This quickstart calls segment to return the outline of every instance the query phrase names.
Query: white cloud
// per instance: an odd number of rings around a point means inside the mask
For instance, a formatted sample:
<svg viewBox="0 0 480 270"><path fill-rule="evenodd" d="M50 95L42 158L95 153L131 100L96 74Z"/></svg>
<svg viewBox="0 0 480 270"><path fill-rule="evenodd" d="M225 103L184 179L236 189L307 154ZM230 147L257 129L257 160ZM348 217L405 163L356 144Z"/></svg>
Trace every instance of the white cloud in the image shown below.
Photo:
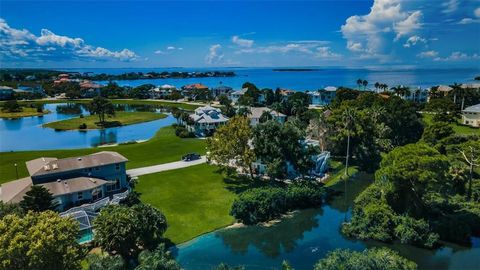
<svg viewBox="0 0 480 270"><path fill-rule="evenodd" d="M407 48L417 45L419 43L425 43L427 42L426 39L419 37L421 36L414 35L409 38L403 46Z"/></svg>
<svg viewBox="0 0 480 270"><path fill-rule="evenodd" d="M457 23L463 25L468 24L476 23L480 22L480 20L478 19L466 18L464 18Z"/></svg>
<svg viewBox="0 0 480 270"><path fill-rule="evenodd" d="M449 0L449 1L442 4L442 7L446 8L442 11L442 12L447 14L455 12L458 8L459 4L458 0Z"/></svg>
<svg viewBox="0 0 480 270"><path fill-rule="evenodd" d="M479 18L480 18L480 7L476 8L474 11L474 15Z"/></svg>
<svg viewBox="0 0 480 270"><path fill-rule="evenodd" d="M58 35L47 29L42 29L39 37L24 29L21 30L10 27L5 20L0 18L0 57L4 59L25 60L23 61L36 60L44 61L51 60L57 61L70 59L83 60L101 60L116 59L124 61L136 60L138 57L133 51L126 49L119 51L112 51L102 47L96 47L85 43L83 39L79 38L74 38L66 36Z"/></svg>
<svg viewBox="0 0 480 270"><path fill-rule="evenodd" d="M466 53L457 51L454 51L456 52L452 52L448 57L440 58L442 57L437 57L433 60L438 61L461 61L476 60L480 59L480 55L479 55L475 53L470 55Z"/></svg>
<svg viewBox="0 0 480 270"><path fill-rule="evenodd" d="M234 35L236 36L233 36L231 40L232 40L233 43L241 47L244 47L249 48L253 46L254 42L253 40L245 39L240 38L238 35Z"/></svg>
<svg viewBox="0 0 480 270"><path fill-rule="evenodd" d="M157 50L153 53L158 54L165 54L165 52L161 50Z"/></svg>
<svg viewBox="0 0 480 270"><path fill-rule="evenodd" d="M397 34L395 38L395 40L397 40L401 37L411 33L416 30L420 29L421 25L420 21L422 17L422 12L420 11L416 11L411 14L404 20L394 24L394 30L395 30Z"/></svg>
<svg viewBox="0 0 480 270"><path fill-rule="evenodd" d="M325 47L318 47L316 48L316 52L315 56L319 58L337 58L341 57L341 55L333 52L331 51L330 47L323 46Z"/></svg>
<svg viewBox="0 0 480 270"><path fill-rule="evenodd" d="M221 62L224 57L224 56L221 51L222 47L220 44L216 44L211 46L210 45L209 52L205 58L205 62L208 64L217 64Z"/></svg>
<svg viewBox="0 0 480 270"><path fill-rule="evenodd" d="M416 55L421 58L433 58L438 56L438 52L433 50L429 50L431 51L427 51L421 52L420 54Z"/></svg>
<svg viewBox="0 0 480 270"><path fill-rule="evenodd" d="M421 22L423 15L421 11L416 9L408 10L403 6L401 0L375 0L369 13L365 15L355 15L347 18L345 24L341 26L341 31L343 36L347 42L347 47L350 51L363 54L368 54L382 58L386 58L386 54L390 53L392 41L397 40L404 36L411 34L415 34L422 26Z"/></svg>
<svg viewBox="0 0 480 270"><path fill-rule="evenodd" d="M167 50L174 50L177 49L173 46L169 46L168 45Z"/></svg>

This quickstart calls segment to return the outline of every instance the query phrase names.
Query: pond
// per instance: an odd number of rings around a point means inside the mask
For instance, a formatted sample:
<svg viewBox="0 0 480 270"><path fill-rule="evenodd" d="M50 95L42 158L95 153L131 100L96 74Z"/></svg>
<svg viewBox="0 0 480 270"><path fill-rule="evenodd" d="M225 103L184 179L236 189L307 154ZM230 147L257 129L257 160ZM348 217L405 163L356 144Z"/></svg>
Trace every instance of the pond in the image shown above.
<svg viewBox="0 0 480 270"><path fill-rule="evenodd" d="M254 226L232 229L224 229L206 234L184 244L177 246L173 253L184 268L190 270L210 269L222 262L232 265L243 265L247 269L279 269L283 260L288 260L294 268L299 270L312 269L314 264L320 259L326 256L328 252L338 248L347 248L353 250L362 250L366 248L386 246L397 251L402 255L416 262L420 269L433 269L437 270L456 269L466 270L471 269L477 269L480 264L480 246L478 242L471 248L464 248L456 246L446 246L437 250L427 250L407 245L395 244L391 245L370 241L359 241L346 238L340 233L339 229L343 221L350 218L350 207L356 195L370 183L371 176L361 175L348 184L347 191L348 196L339 196L320 209L310 209L297 212L293 217L285 219L271 227Z"/></svg>
<svg viewBox="0 0 480 270"><path fill-rule="evenodd" d="M112 144L126 142L136 140L146 140L154 136L154 135L159 128L171 125L176 121L174 117L170 115L164 119L124 126L108 128L101 130L96 130L80 131L76 130L68 131L57 131L53 129L41 127L45 123L77 117L81 114L88 115L88 113L83 105L75 104L45 104L43 108L52 112L43 116L27 117L15 119L0 119L0 152L11 151L43 150L58 149L87 148L107 144ZM155 107L135 106L117 106L117 110L133 111L138 110L147 110L159 112L163 110Z"/></svg>

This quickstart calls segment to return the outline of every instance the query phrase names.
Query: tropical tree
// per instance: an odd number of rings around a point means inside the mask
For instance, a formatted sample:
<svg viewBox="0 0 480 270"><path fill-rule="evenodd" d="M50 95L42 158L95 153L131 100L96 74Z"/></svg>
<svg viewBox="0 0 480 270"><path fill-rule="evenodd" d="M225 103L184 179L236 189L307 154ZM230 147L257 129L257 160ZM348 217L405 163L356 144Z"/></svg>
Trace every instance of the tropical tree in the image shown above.
<svg viewBox="0 0 480 270"><path fill-rule="evenodd" d="M426 127L425 129L422 137L425 142L432 146L435 146L439 141L452 135L455 133L451 125L445 122L434 122Z"/></svg>
<svg viewBox="0 0 480 270"><path fill-rule="evenodd" d="M104 124L105 122L105 117L106 115L113 116L115 115L115 109L113 104L107 99L103 97L99 96L98 96L94 98L93 99L89 105L89 110L92 115L96 114L97 116L98 114L100 124Z"/></svg>
<svg viewBox="0 0 480 270"><path fill-rule="evenodd" d="M320 141L319 142L321 151L324 151L326 147L326 135L328 131L328 125L326 119L326 117L324 113L320 113L322 114L319 114L315 117L311 119L306 132L308 137L312 139Z"/></svg>
<svg viewBox="0 0 480 270"><path fill-rule="evenodd" d="M22 217L15 215L7 215L0 220L0 268L6 270L15 270L19 269L32 270L41 269L64 270L70 270L81 269L80 262L83 255L77 240L79 229L78 223L72 219L60 217L58 214L52 211L47 211L39 213L30 211L26 215Z"/></svg>
<svg viewBox="0 0 480 270"><path fill-rule="evenodd" d="M33 185L29 191L25 193L25 195L19 205L26 211L31 211L40 212L48 210L54 210L58 207L58 203L54 203L52 194L44 187L40 185Z"/></svg>
<svg viewBox="0 0 480 270"><path fill-rule="evenodd" d="M375 82L374 86L377 91L379 90L377 89L379 89L381 84L379 82Z"/></svg>
<svg viewBox="0 0 480 270"><path fill-rule="evenodd" d="M368 81L367 80L363 80L362 83L362 84L364 88L365 91L368 84Z"/></svg>
<svg viewBox="0 0 480 270"><path fill-rule="evenodd" d="M100 213L94 221L94 225L96 230L95 239L96 243L104 250L111 254L115 253L121 255L125 260L136 256L141 247L150 248L160 241L167 227L165 216L158 210L149 205L137 204L132 207L128 207L117 205L108 206L102 209Z"/></svg>
<svg viewBox="0 0 480 270"><path fill-rule="evenodd" d="M470 141L468 142L463 144L459 150L458 150L461 154L464 162L468 165L469 169L468 191L467 192L467 200L471 200L472 196L473 171L475 167L480 167L480 141Z"/></svg>
<svg viewBox="0 0 480 270"><path fill-rule="evenodd" d="M248 143L252 136L252 131L250 127L250 121L247 117L239 116L235 116L229 120L227 124L217 129L213 137L207 139L207 148L209 152L208 158L220 165L229 167L232 163L239 167L249 171L250 175L253 180L253 169L252 164L255 160L255 153Z"/></svg>
<svg viewBox="0 0 480 270"><path fill-rule="evenodd" d="M350 154L350 139L353 131L355 127L356 121L358 116L357 112L354 108L348 107L344 110L343 115L343 119L344 123L343 123L347 136L347 143L345 161L345 175L349 176L348 175L348 170Z"/></svg>
<svg viewBox="0 0 480 270"><path fill-rule="evenodd" d="M397 253L387 248L374 248L372 249L366 249L362 252L352 251L344 249L338 249L331 252L323 259L322 259L315 265L314 270L335 270L339 269L348 270L361 270L365 269L374 270L412 270L417 269L417 264L402 257Z"/></svg>
<svg viewBox="0 0 480 270"><path fill-rule="evenodd" d="M164 244L162 242L156 249L152 251L148 250L145 250L140 253L138 257L139 265L134 270L178 270L182 269L181 267L175 260L168 250L166 249Z"/></svg>
<svg viewBox="0 0 480 270"><path fill-rule="evenodd" d="M5 203L1 201L0 202L0 219L6 216L7 215L16 215L21 217L22 216L25 214L25 210L18 204L12 203Z"/></svg>
<svg viewBox="0 0 480 270"><path fill-rule="evenodd" d="M108 255L104 256L97 254L90 254L86 256L86 260L88 263L88 270L125 270L127 269L125 261L120 255Z"/></svg>
<svg viewBox="0 0 480 270"><path fill-rule="evenodd" d="M360 89L360 88L363 84L363 80L359 78L360 79L357 79L356 83L358 87L359 91Z"/></svg>

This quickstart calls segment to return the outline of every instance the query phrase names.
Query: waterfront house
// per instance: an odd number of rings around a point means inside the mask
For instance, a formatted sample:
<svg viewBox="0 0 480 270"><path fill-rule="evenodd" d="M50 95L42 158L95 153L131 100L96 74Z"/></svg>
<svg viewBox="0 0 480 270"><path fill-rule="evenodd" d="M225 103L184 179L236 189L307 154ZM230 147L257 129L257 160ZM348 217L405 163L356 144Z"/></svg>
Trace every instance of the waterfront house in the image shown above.
<svg viewBox="0 0 480 270"><path fill-rule="evenodd" d="M191 84L183 86L182 87L182 94L184 97L189 98L195 99L195 92L204 91L208 91L209 89L208 87L200 83L194 83L196 84Z"/></svg>
<svg viewBox="0 0 480 270"><path fill-rule="evenodd" d="M189 131L194 133L199 136L206 136L211 134L220 126L225 124L229 119L221 113L221 110L209 105L195 109L194 113L189 115L190 121L184 122L181 119L179 123L185 125Z"/></svg>
<svg viewBox="0 0 480 270"><path fill-rule="evenodd" d="M52 193L55 201L58 203L58 210L63 211L75 206L81 205L87 203L91 203L124 191L130 188L127 179L125 164L128 160L117 152L104 151L84 156L60 159L48 157L43 157L25 162L30 176L17 180L2 184L0 188L0 200L6 203L17 203L23 200L25 193L29 191L33 185L42 185Z"/></svg>
<svg viewBox="0 0 480 270"><path fill-rule="evenodd" d="M212 95L213 97L217 97L221 95L226 95L228 96L233 90L233 88L228 86L222 85L220 85L216 87L212 89L211 88Z"/></svg>
<svg viewBox="0 0 480 270"><path fill-rule="evenodd" d="M252 107L248 110L250 111L248 115L247 116L250 120L250 124L251 126L255 126L259 124L261 116L265 113L269 113L271 115L272 119L282 124L285 123L286 119L286 115L283 114L274 110L270 109L266 107Z"/></svg>
<svg viewBox="0 0 480 270"><path fill-rule="evenodd" d="M82 92L82 97L87 98L92 98L96 96L99 96L101 92L102 85L95 83L92 82L88 80L86 80L80 83L80 88Z"/></svg>
<svg viewBox="0 0 480 270"><path fill-rule="evenodd" d="M307 91L306 93L310 98L310 104L314 106L324 106L329 104L333 101L336 96L336 92L337 88L332 86L329 86L319 90L313 92Z"/></svg>
<svg viewBox="0 0 480 270"><path fill-rule="evenodd" d="M249 88L243 88L240 90L238 90L230 93L230 99L234 104L238 103L238 100L245 94L248 89Z"/></svg>
<svg viewBox="0 0 480 270"><path fill-rule="evenodd" d="M166 99L171 95L172 91L176 90L176 87L172 85L164 84L164 85L150 89L149 92L151 100L152 99Z"/></svg>
<svg viewBox="0 0 480 270"><path fill-rule="evenodd" d="M473 127L480 127L480 104L478 104L468 107L463 110L462 111L462 123L466 125L469 125Z"/></svg>
<svg viewBox="0 0 480 270"><path fill-rule="evenodd" d="M289 99L287 98L295 93L295 91L294 90L284 89L280 89L279 92L280 96L281 94L282 100L284 100Z"/></svg>

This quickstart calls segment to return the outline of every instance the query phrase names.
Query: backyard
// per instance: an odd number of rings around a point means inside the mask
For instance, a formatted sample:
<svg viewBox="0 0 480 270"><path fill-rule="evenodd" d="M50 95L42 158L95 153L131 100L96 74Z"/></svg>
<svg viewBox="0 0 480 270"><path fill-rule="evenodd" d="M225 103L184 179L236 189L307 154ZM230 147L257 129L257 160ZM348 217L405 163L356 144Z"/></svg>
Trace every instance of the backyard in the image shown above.
<svg viewBox="0 0 480 270"><path fill-rule="evenodd" d="M475 128L463 125L456 123L450 123L451 126L455 132L455 133L459 134L468 135L472 135L477 134L475 135L480 135L480 128ZM432 124L433 116L432 114L422 114L422 119L426 125Z"/></svg>

